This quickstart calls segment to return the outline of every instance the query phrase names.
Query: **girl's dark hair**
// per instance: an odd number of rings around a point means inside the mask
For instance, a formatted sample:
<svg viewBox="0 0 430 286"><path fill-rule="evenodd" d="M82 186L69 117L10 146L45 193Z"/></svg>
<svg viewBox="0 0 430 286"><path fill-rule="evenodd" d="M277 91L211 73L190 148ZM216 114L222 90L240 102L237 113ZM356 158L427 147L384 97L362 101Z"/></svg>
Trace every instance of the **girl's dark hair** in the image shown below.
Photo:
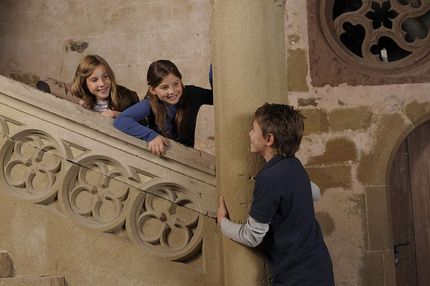
<svg viewBox="0 0 430 286"><path fill-rule="evenodd" d="M114 72L105 60L101 56L95 55L87 55L82 58L76 70L74 78L71 89L71 93L85 101L91 110L95 106L97 99L89 90L86 83L86 79L94 72L95 68L100 65L104 66L106 70L111 81L111 86L110 95L108 98L108 108L118 111L122 111L134 103L132 99L128 96L126 94L122 95L118 92L118 89L116 81Z"/></svg>
<svg viewBox="0 0 430 286"><path fill-rule="evenodd" d="M170 74L172 74L182 80L182 76L177 67L174 63L168 60L162 60L164 59L152 62L147 73L147 81L149 88L146 97L150 99L150 104L155 116L155 122L160 130L162 135L171 138L171 134L167 134L165 130L165 124L167 112L167 108L164 102L159 99L157 95L150 92L150 88L155 88L162 82L164 78ZM186 98L183 93L177 105L177 110L175 120L176 129L179 137L186 133L185 126L185 115L188 111L188 104L185 104ZM176 137L171 139L177 139Z"/></svg>
<svg viewBox="0 0 430 286"><path fill-rule="evenodd" d="M295 110L292 106L280 104L270 104L266 103L255 111L255 119L261 128L264 138L271 134L274 136L273 148L276 152L278 154L285 157L292 156L298 151L303 134L304 126L304 116L299 111Z"/></svg>

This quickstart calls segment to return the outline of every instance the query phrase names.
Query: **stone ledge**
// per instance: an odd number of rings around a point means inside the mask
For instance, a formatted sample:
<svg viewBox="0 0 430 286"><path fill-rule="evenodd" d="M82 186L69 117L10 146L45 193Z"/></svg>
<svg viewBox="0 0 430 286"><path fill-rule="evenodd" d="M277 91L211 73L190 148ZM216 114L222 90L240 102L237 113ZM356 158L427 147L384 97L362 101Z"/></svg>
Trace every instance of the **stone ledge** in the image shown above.
<svg viewBox="0 0 430 286"><path fill-rule="evenodd" d="M41 275L43 276L25 276L10 278L4 278L0 279L0 286L62 286L66 285L64 276L58 275L51 275L45 276Z"/></svg>

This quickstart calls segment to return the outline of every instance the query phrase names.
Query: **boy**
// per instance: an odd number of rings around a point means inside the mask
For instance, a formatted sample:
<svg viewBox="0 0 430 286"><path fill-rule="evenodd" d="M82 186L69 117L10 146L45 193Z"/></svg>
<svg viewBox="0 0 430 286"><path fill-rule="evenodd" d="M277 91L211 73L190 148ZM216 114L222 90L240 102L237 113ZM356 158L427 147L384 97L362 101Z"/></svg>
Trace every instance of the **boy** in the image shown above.
<svg viewBox="0 0 430 286"><path fill-rule="evenodd" d="M246 224L237 224L230 221L223 197L220 197L217 219L225 236L253 248L263 242L269 266L272 273L273 285L323 286L334 285L332 266L331 258L323 239L319 225L315 218L310 181L306 172L299 160L294 156L300 145L304 129L303 116L290 106L286 105L266 103L256 110L252 129L249 133L251 152L260 154L265 159L266 163L255 178L255 187L251 209Z"/></svg>

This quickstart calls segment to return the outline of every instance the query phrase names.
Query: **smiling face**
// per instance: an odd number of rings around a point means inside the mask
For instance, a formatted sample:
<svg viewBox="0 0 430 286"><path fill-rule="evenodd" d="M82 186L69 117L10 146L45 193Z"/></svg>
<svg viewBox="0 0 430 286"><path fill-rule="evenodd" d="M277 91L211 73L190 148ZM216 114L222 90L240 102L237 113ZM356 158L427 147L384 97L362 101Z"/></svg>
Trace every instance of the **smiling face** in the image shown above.
<svg viewBox="0 0 430 286"><path fill-rule="evenodd" d="M257 153L263 156L266 161L269 161L274 155L274 151L272 148L273 143L273 139L274 139L272 134L268 134L268 136L264 137L262 130L260 126L257 121L258 120L254 120L253 123L251 130L249 131L250 145L250 151L253 153Z"/></svg>
<svg viewBox="0 0 430 286"><path fill-rule="evenodd" d="M112 84L112 82L106 69L103 65L98 65L94 70L89 77L86 78L86 84L90 93L94 95L98 100L102 101L106 101L109 97Z"/></svg>
<svg viewBox="0 0 430 286"><path fill-rule="evenodd" d="M253 153L261 153L261 151L263 151L266 146L266 140L263 135L262 131L259 125L256 120L254 120L252 126L251 130L249 131L250 145L250 151Z"/></svg>
<svg viewBox="0 0 430 286"><path fill-rule="evenodd" d="M161 100L169 104L177 104L183 92L183 87L181 79L170 72L168 75L164 77L160 84L155 87L150 87L150 92L155 95Z"/></svg>

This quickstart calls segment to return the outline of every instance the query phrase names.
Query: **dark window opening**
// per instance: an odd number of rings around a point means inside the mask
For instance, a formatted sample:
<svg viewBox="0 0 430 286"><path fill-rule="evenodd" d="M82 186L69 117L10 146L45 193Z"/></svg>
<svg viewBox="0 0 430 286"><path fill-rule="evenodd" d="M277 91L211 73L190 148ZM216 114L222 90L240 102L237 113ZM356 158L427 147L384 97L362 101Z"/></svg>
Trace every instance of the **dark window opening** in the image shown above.
<svg viewBox="0 0 430 286"><path fill-rule="evenodd" d="M362 48L361 50L362 45L365 35L365 31L363 27L359 25L355 25L355 26L348 22L346 22L343 26L345 33L341 34L340 37L341 42L345 45L345 47L355 54L360 57L362 57Z"/></svg>
<svg viewBox="0 0 430 286"><path fill-rule="evenodd" d="M382 26L387 27L385 28L391 29L392 27L392 19L396 18L399 14L393 10L391 10L391 6L390 2L386 1L388 2L383 2L382 5L377 2L372 2L371 6L373 11L369 11L365 16L371 20L372 20L372 25L374 30L378 29Z"/></svg>
<svg viewBox="0 0 430 286"><path fill-rule="evenodd" d="M350 12L358 10L362 5L362 1L360 0L336 0L334 4L333 15L333 20L335 19L340 15L346 12Z"/></svg>
<svg viewBox="0 0 430 286"><path fill-rule="evenodd" d="M430 29L430 11L428 11L428 12L420 17L414 18L410 18L404 21L402 25L402 30L406 31L405 40L408 42L414 42L416 38L423 39L427 37L429 29Z"/></svg>
<svg viewBox="0 0 430 286"><path fill-rule="evenodd" d="M388 62L397 61L412 54L418 47L407 44L417 41L417 38L422 40L429 37L430 21L430 11L427 4L423 4L420 0L387 0L383 1L367 0L369 2L364 2L364 0L335 0L333 3L333 21L338 21L344 30L337 35L343 46L356 55L362 58L368 57L369 53L379 56L381 62ZM398 18L399 13L393 9L392 1L399 1L400 5L409 6L404 8L411 11L412 15L416 15L416 7L421 7L426 13L415 17L406 19ZM354 16L354 21L348 19L349 17L338 17L345 13L349 13ZM354 11L364 8L363 3L371 4L365 6L367 10L358 13ZM379 33L377 43L372 39L375 35L375 31ZM371 41L372 46L363 46L363 43L367 43ZM395 21L402 21L399 26ZM394 33L399 36L393 36Z"/></svg>
<svg viewBox="0 0 430 286"><path fill-rule="evenodd" d="M373 45L370 50L371 50L372 54L379 55L381 62L390 62L399 60L411 54L411 52L409 52L399 47L395 41L388 37L381 37L376 45Z"/></svg>

